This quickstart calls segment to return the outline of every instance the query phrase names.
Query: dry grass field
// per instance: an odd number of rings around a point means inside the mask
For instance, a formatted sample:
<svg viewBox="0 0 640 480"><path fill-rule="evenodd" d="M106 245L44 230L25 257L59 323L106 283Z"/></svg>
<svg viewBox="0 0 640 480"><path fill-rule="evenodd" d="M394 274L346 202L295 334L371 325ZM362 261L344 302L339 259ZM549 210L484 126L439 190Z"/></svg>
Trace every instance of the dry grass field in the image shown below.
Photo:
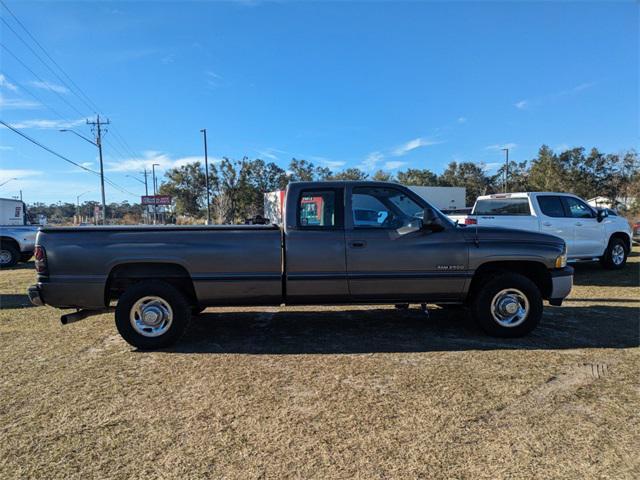
<svg viewBox="0 0 640 480"><path fill-rule="evenodd" d="M0 271L0 364L0 478L364 478L617 478L640 479L640 352L639 346L640 256L637 248L624 272L605 271L597 265L578 265L573 294L562 308L547 308L542 325L525 339L502 340L486 337L459 311L434 310L429 318L416 309L404 312L385 307L250 309L211 309L193 321L190 329L176 349L149 353L137 352L118 337L111 315L93 317L65 327L59 324L59 310L29 306L24 289L34 278L32 266Z"/></svg>

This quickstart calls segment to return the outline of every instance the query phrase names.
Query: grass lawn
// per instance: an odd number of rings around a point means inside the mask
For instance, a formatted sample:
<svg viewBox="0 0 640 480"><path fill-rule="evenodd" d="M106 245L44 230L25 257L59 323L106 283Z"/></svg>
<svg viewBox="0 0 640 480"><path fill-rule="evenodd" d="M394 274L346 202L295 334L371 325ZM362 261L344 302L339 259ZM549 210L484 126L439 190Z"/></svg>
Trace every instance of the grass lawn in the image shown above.
<svg viewBox="0 0 640 480"><path fill-rule="evenodd" d="M416 309L397 311L390 306L247 309L210 309L195 319L182 341L174 349L148 353L136 352L118 336L111 315L100 315L63 327L54 308L29 306L24 289L35 280L32 266L0 271L0 439L0 478L319 478L625 478L640 479L640 348L640 251L636 248L625 271L606 271L596 264L577 265L573 294L561 308L546 307L543 323L530 337L506 341L485 336L460 311L434 310L429 318Z"/></svg>

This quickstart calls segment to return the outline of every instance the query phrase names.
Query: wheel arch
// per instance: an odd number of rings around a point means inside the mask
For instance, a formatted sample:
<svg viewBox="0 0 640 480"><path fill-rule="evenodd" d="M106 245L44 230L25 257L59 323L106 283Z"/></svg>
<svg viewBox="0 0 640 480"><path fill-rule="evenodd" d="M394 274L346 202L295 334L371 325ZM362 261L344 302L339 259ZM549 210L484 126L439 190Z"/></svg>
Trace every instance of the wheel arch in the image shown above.
<svg viewBox="0 0 640 480"><path fill-rule="evenodd" d="M2 244L6 244L10 245L14 247L18 250L18 253L20 253L21 249L20 243L15 239L11 237L3 235L1 236L0 237L0 243Z"/></svg>
<svg viewBox="0 0 640 480"><path fill-rule="evenodd" d="M105 304L108 305L111 300L118 299L121 294L131 285L145 281L156 280L165 282L173 286L183 293L192 304L197 304L197 299L192 279L185 267L179 264L170 262L127 262L114 265L109 272L105 286Z"/></svg>
<svg viewBox="0 0 640 480"><path fill-rule="evenodd" d="M552 290L552 281L550 273L546 266L542 262L534 261L516 260L514 261L493 261L485 263L476 269L471 281L467 296L467 301L471 300L487 278L500 273L517 273L531 280L537 286L540 291L542 298L547 299L550 297Z"/></svg>
<svg viewBox="0 0 640 480"><path fill-rule="evenodd" d="M621 231L616 231L611 234L607 243L607 249L612 239L618 238L621 239L624 243L627 250L627 252L631 252L632 245L631 244L631 238L629 234L625 232Z"/></svg>

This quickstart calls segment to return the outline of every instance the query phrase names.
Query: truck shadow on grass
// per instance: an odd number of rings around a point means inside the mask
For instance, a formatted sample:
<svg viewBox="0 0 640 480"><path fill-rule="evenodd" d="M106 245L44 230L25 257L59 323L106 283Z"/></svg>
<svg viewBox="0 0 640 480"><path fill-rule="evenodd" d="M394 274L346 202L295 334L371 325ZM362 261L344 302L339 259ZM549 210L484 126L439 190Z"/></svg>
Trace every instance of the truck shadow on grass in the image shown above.
<svg viewBox="0 0 640 480"><path fill-rule="evenodd" d="M193 319L189 330L176 346L165 351L176 353L306 354L360 354L365 353L524 349L629 348L639 346L639 310L630 306L576 306L546 309L543 323L528 337L513 339L504 339L489 337L479 330L463 311L433 310L429 318L418 310L400 311L378 308L370 310L315 311L280 311L272 313L240 312L208 313Z"/></svg>
<svg viewBox="0 0 640 480"><path fill-rule="evenodd" d="M599 262L591 262L587 263L573 264L575 270L574 279L574 284L582 286L604 286L627 287L639 286L640 280L640 262L629 262L625 267L620 270L608 270L602 267Z"/></svg>
<svg viewBox="0 0 640 480"><path fill-rule="evenodd" d="M0 310L11 309L28 308L35 307L30 301L28 296L24 294L0 294Z"/></svg>

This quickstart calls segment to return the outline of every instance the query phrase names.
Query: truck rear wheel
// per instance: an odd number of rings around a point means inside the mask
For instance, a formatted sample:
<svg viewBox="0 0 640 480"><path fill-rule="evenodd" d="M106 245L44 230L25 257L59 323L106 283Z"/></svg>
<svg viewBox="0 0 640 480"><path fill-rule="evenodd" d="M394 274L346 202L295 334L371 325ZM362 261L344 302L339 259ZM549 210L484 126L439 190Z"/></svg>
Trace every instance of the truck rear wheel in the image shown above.
<svg viewBox="0 0 640 480"><path fill-rule="evenodd" d="M537 286L528 278L518 274L508 273L503 273L485 282L476 293L471 304L473 317L482 329L492 336L505 337L517 337L525 335L532 331L541 320L543 308L541 294Z"/></svg>
<svg viewBox="0 0 640 480"><path fill-rule="evenodd" d="M158 281L147 281L135 284L126 290L119 298L115 313L115 322L119 333L129 344L141 350L152 350L167 347L177 342L186 329L191 317L191 306L184 295L174 287L166 283Z"/></svg>
<svg viewBox="0 0 640 480"><path fill-rule="evenodd" d="M20 258L20 254L19 250L9 243L2 243L0 246L0 268L5 268L12 267L16 265Z"/></svg>

